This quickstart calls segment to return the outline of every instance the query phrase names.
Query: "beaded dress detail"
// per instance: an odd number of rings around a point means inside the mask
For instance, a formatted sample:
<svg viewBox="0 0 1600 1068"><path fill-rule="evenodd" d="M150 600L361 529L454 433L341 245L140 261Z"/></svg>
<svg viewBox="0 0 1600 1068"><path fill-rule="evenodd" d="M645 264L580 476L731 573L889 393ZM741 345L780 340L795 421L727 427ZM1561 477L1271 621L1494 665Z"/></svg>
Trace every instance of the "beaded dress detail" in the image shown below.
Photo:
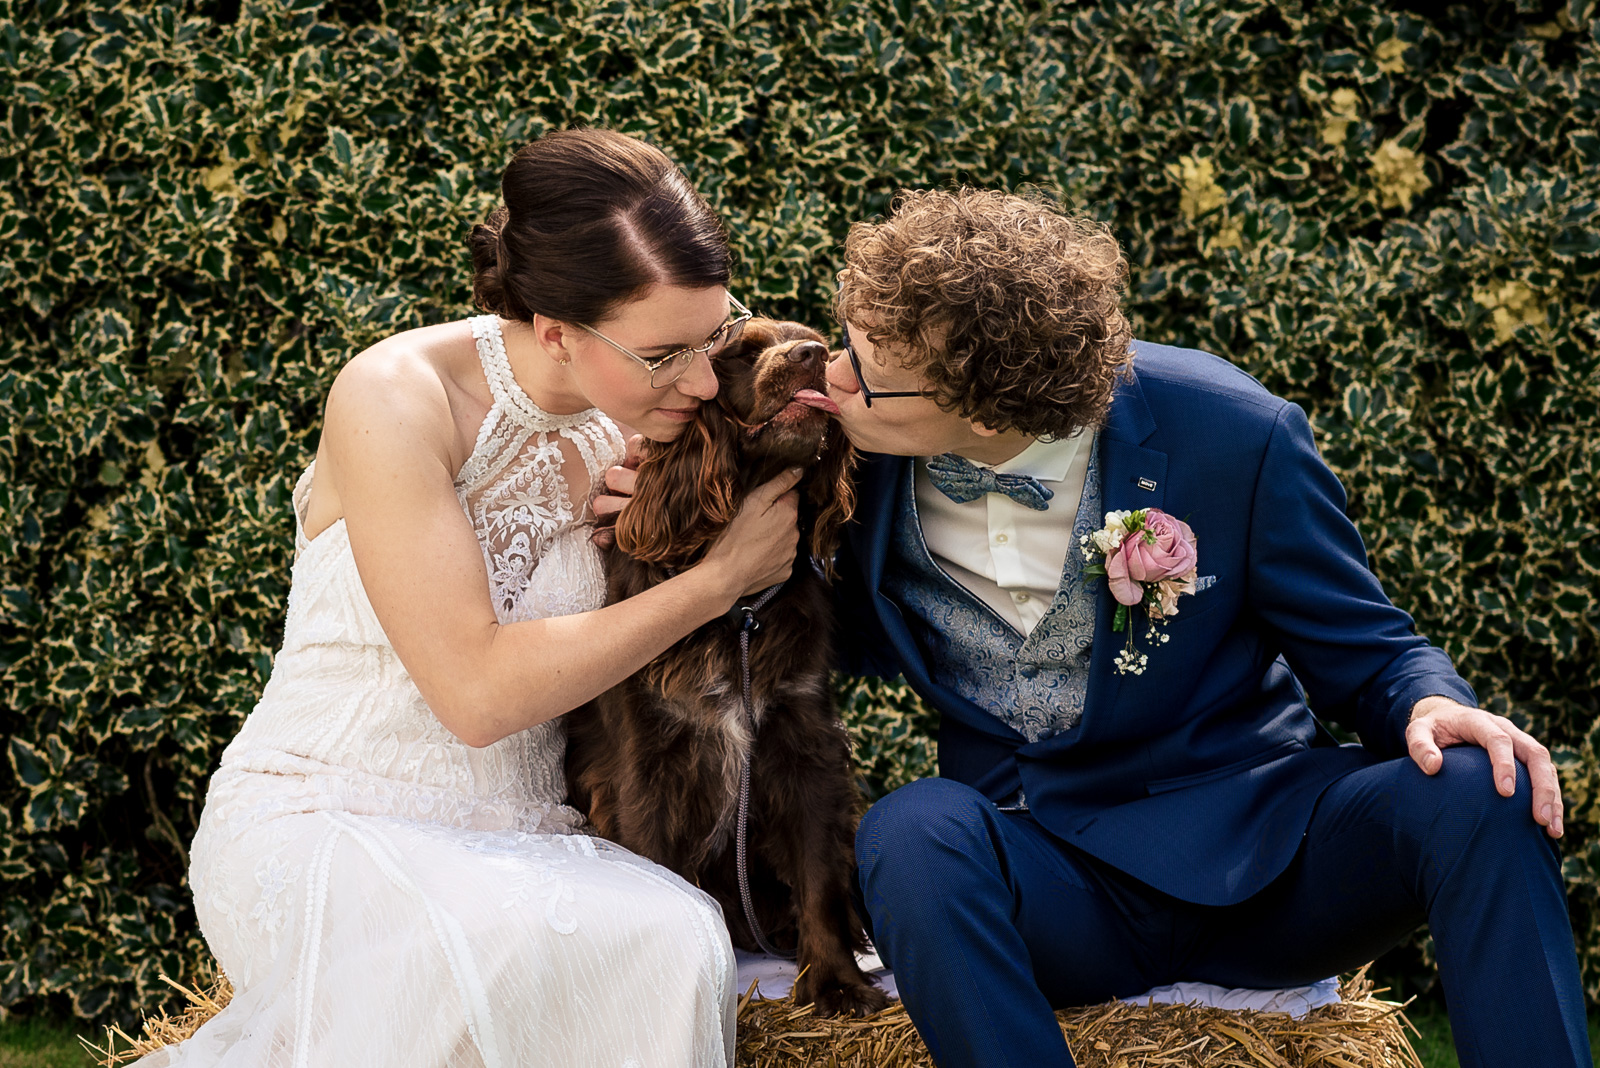
<svg viewBox="0 0 1600 1068"><path fill-rule="evenodd" d="M139 1068L218 1066L444 1068L711 1066L732 1064L734 961L715 900L657 865L582 832L581 816L563 804L564 726L560 718L474 750L436 720L388 642L363 590L341 519L309 541L300 525L313 473L308 468L293 493L297 544L282 648L260 701L226 751L211 783L192 853L190 878L202 932L236 991L234 1001L187 1041L139 1061ZM604 603L605 578L583 505L575 508L569 482L595 487L624 451L619 430L597 410L559 416L542 411L516 384L494 316L470 320L494 402L454 485L482 547L495 613L502 624L597 609Z"/></svg>

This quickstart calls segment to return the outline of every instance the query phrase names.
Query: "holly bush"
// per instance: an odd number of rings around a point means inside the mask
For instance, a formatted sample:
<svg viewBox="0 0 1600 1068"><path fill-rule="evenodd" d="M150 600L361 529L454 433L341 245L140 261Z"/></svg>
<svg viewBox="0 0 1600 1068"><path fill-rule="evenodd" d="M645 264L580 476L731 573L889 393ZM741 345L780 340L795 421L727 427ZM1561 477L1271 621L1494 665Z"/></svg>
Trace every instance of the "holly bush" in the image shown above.
<svg viewBox="0 0 1600 1068"><path fill-rule="evenodd" d="M120 1017L163 997L157 974L189 975L203 952L185 889L186 850L211 769L263 685L281 629L292 542L288 491L316 445L321 399L344 360L386 333L469 312L468 227L495 203L498 173L516 146L547 130L581 122L648 136L676 158L729 222L739 257L738 294L760 310L826 325L840 243L851 221L883 213L897 187L960 183L1044 189L1115 228L1133 263L1130 307L1141 337L1217 351L1306 408L1386 586L1494 708L1523 722L1557 748L1569 796L1566 874L1589 992L1600 993L1600 762L1596 756L1596 576L1600 574L1599 317L1600 27L1593 0L1487 0L1459 5L1241 0L987 0L461 0L443 5L407 0L0 0L0 735L0 1011L65 1006L83 1017ZM929 718L902 686L841 680L864 781L874 793L933 770Z"/></svg>

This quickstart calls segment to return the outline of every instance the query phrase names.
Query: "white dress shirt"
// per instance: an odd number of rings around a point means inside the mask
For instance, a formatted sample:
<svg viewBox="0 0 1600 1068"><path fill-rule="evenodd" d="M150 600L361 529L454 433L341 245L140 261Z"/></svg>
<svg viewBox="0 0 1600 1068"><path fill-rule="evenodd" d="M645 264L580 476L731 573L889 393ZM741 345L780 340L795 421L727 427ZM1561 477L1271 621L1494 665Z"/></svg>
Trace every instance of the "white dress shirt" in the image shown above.
<svg viewBox="0 0 1600 1068"><path fill-rule="evenodd" d="M1091 456L1095 432L1082 430L1063 440L1036 440L1015 458L991 467L996 473L1030 475L1054 493L1047 510L1034 511L997 492L959 505L933 486L926 473L927 458L918 458L915 465L915 499L926 545L938 565L1026 637L1049 609L1058 589Z"/></svg>

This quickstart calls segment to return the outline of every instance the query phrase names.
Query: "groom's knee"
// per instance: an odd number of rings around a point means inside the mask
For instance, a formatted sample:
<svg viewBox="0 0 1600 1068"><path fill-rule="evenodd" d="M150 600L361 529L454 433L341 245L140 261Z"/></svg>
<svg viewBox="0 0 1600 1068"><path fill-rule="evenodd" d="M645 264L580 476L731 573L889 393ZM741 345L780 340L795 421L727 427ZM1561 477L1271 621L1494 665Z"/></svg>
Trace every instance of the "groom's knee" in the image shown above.
<svg viewBox="0 0 1600 1068"><path fill-rule="evenodd" d="M1494 771L1488 754L1479 747L1463 746L1444 749L1441 767L1434 775L1425 774L1407 757L1374 766L1362 813L1398 834L1393 840L1402 871L1415 871L1427 886L1446 878L1471 882L1509 868L1532 875L1531 864L1555 873L1558 867L1557 850L1533 818L1531 785L1526 768L1517 763L1515 790L1509 798L1496 790Z"/></svg>
<svg viewBox="0 0 1600 1068"><path fill-rule="evenodd" d="M1433 843L1436 850L1455 846L1482 862L1497 864L1515 852L1530 850L1536 855L1555 852L1553 843L1533 819L1531 781L1526 768L1519 761L1515 765L1516 781L1512 797L1502 796L1496 788L1494 770L1487 752L1475 747L1456 747L1444 750L1441 769L1435 776L1410 775L1413 789L1424 794L1428 803L1418 807L1433 809Z"/></svg>
<svg viewBox="0 0 1600 1068"><path fill-rule="evenodd" d="M862 819L855 840L863 888L872 880L909 874L919 881L937 878L937 873L954 865L968 865L994 853L990 839L995 815L993 804L978 791L948 779L930 778L910 783L879 800Z"/></svg>
<svg viewBox="0 0 1600 1068"><path fill-rule="evenodd" d="M1527 769L1519 762L1515 764L1516 780L1513 796L1503 797L1496 788L1494 770L1488 755L1482 748L1463 746L1443 749L1441 767L1433 776L1426 775L1409 760L1398 762L1402 776L1400 808L1405 812L1436 827L1435 834L1497 838L1507 835L1515 836L1538 829L1533 820L1531 785Z"/></svg>

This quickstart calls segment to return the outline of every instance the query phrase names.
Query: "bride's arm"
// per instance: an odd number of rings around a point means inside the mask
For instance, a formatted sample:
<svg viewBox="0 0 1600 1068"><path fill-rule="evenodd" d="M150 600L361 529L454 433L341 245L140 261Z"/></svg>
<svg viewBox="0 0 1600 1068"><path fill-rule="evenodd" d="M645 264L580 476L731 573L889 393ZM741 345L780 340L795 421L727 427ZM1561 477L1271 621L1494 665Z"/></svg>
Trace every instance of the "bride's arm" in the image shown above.
<svg viewBox="0 0 1600 1068"><path fill-rule="evenodd" d="M446 391L426 361L401 355L380 361L356 359L342 372L330 393L315 479L329 478L342 509L359 576L384 632L430 708L444 726L468 745L483 746L566 712L623 680L698 626L729 610L743 592L782 581L789 573L797 548L794 472L758 489L701 564L625 602L590 612L503 625L495 619L481 548L454 491L450 447L454 424Z"/></svg>

